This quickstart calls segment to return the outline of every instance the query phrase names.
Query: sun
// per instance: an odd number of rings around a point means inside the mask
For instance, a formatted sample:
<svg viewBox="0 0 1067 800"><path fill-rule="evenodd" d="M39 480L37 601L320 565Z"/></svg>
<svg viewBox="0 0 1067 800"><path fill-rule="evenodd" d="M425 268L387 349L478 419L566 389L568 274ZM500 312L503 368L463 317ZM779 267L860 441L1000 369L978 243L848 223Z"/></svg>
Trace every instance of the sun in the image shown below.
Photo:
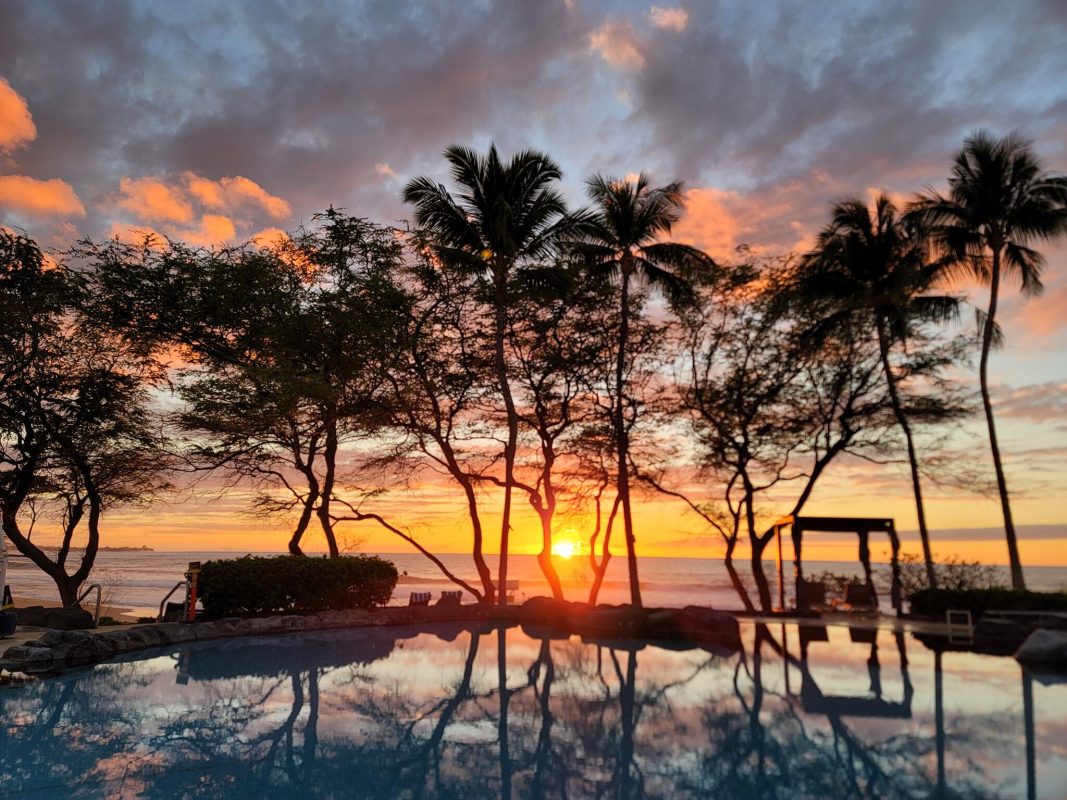
<svg viewBox="0 0 1067 800"><path fill-rule="evenodd" d="M573 541L565 540L554 543L552 550L553 555L563 559L569 559L577 553L578 549L577 543Z"/></svg>

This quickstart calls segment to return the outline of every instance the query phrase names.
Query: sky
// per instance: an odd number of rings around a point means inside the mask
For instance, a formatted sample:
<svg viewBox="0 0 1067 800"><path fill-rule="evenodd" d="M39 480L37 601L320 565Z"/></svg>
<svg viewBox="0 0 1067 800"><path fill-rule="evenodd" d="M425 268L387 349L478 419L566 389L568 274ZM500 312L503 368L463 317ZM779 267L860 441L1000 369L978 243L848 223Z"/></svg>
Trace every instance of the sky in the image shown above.
<svg viewBox="0 0 1067 800"><path fill-rule="evenodd" d="M583 179L594 172L620 177L645 169L656 183L685 180L687 208L674 236L726 259L743 243L778 252L809 247L833 200L885 190L902 200L926 186L943 187L953 153L972 130L1024 131L1050 170L1067 172L1067 7L1061 0L998 2L632 2L538 1L292 3L288 2L63 2L0 0L0 224L21 227L52 248L81 237L128 236L149 229L205 246L260 237L270 241L330 205L389 223L410 216L399 197L403 183L418 173L446 178L441 152L449 144L545 149L564 167L563 191L574 205L583 202ZM1067 246L1048 246L1045 296L1024 302L1010 292L1001 316L1008 343L993 359L991 374L1024 561L1067 565ZM178 549L215 545L217 550L282 548L285 533L241 514L241 495L161 505L147 526L142 511L117 514L112 541ZM843 461L816 492L808 512L894 516L902 529L915 528L915 516L903 470ZM938 537L934 549L1000 563L1006 560L996 502L970 493L933 487L928 514ZM649 554L715 555L714 540L677 504L648 501L639 512L639 533ZM462 516L442 499L420 506L418 525L442 549L463 549ZM991 469L980 424L961 443L960 457L979 470ZM520 521L519 546L534 550L532 520ZM367 548L398 549L395 542L371 533ZM984 303L982 291L964 286L976 303Z"/></svg>

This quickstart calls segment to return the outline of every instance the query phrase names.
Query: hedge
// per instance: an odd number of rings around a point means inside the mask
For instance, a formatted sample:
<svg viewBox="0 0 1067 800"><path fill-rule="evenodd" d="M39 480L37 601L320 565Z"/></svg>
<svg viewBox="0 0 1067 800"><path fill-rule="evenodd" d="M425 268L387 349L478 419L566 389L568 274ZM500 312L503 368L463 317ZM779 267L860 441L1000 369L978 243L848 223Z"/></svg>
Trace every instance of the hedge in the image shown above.
<svg viewBox="0 0 1067 800"><path fill-rule="evenodd" d="M202 565L198 583L198 594L203 603L206 616L214 618L248 615L319 611L330 609L364 608L387 604L398 579L398 572L393 564L377 557L361 556L330 559L293 556L261 557L246 556L238 559L208 561Z"/></svg>
<svg viewBox="0 0 1067 800"><path fill-rule="evenodd" d="M1018 591L1007 589L946 590L923 589L912 594L909 599L912 614L943 617L947 610L968 610L975 614L993 610L1004 611L1067 612L1067 593L1051 592Z"/></svg>

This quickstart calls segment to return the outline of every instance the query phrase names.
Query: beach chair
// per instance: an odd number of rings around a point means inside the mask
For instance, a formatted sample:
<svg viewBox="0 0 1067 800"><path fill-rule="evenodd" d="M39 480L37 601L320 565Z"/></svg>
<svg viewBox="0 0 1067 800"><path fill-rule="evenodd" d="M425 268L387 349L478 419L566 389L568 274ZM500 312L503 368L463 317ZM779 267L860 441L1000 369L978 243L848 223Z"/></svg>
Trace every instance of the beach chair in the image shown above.
<svg viewBox="0 0 1067 800"><path fill-rule="evenodd" d="M825 582L819 581L812 581L802 580L798 586L798 600L797 604L799 608L806 608L813 611L824 610L827 606L827 587Z"/></svg>
<svg viewBox="0 0 1067 800"><path fill-rule="evenodd" d="M428 606L431 598L431 592L411 592L409 600L409 606Z"/></svg>
<svg viewBox="0 0 1067 800"><path fill-rule="evenodd" d="M873 587L867 583L849 583L846 588L844 600L834 604L835 610L855 612L866 612L877 611L877 602Z"/></svg>
<svg viewBox="0 0 1067 800"><path fill-rule="evenodd" d="M438 606L457 606L461 605L461 600L462 592L458 590L453 591L442 591L440 598L436 604Z"/></svg>

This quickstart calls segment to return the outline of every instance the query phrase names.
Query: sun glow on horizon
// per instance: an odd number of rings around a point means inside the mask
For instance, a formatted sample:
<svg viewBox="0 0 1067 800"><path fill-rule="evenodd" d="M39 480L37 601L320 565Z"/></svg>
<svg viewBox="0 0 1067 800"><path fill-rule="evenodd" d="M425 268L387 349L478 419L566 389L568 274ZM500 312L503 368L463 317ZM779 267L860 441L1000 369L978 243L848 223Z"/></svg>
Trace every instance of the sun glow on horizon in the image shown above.
<svg viewBox="0 0 1067 800"><path fill-rule="evenodd" d="M562 559L567 560L578 554L580 546L577 542L570 540L562 540L553 544L552 551L553 555Z"/></svg>

